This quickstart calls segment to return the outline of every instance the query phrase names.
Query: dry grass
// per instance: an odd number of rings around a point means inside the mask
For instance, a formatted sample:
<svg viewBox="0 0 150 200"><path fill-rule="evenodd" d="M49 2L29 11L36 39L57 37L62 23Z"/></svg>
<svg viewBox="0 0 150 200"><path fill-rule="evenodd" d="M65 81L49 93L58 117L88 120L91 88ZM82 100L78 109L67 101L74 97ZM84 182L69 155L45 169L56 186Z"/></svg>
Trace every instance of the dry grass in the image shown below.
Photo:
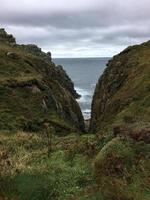
<svg viewBox="0 0 150 200"><path fill-rule="evenodd" d="M29 199L46 199L63 199L61 200L70 199L80 199L80 196L84 197L87 193L86 191L93 187L94 182L93 181L92 170L91 166L93 154L97 153L98 151L97 143L95 141L96 136L92 135L87 135L81 136L74 134L64 137L59 137L53 136L52 141L52 152L48 156L48 148L47 139L45 135L35 134L29 133L19 132L15 134L0 133L0 156L1 160L0 165L0 173L1 181L0 179L1 188L0 193L2 197L7 197L8 199L12 199L15 197L22 200L25 199L31 200ZM92 147L95 145L95 148Z"/></svg>

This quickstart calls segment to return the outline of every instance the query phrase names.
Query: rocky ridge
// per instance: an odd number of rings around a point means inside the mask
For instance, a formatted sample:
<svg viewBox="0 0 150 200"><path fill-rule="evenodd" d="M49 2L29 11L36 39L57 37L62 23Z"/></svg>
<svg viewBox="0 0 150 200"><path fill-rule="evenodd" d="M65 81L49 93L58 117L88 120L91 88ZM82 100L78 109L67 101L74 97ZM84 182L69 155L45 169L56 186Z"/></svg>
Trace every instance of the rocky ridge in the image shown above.
<svg viewBox="0 0 150 200"><path fill-rule="evenodd" d="M140 45L129 47L119 54L113 57L108 63L106 69L100 78L96 86L92 104L92 113L90 125L90 131L96 134L100 141L101 148L94 161L94 170L99 193L100 199L109 200L146 200L150 198L150 184L149 180L150 168L150 40Z"/></svg>
<svg viewBox="0 0 150 200"><path fill-rule="evenodd" d="M92 105L92 116L90 128L91 134L78 135L76 131L84 131L84 127L83 118L79 106L75 100L76 95L72 90L73 84L62 68L56 66L51 60L51 55L43 52L36 45L30 45L24 46L15 44L5 39L0 44L0 136L0 199L36 199L41 200L45 199L64 200L68 199L107 200L150 200L150 128L150 60L150 42L128 48L110 60L106 69L102 76L99 80L96 87ZM52 137L51 146L48 142L50 138L44 134L40 134L48 123L50 125L47 134L54 129L59 136ZM69 134L63 137L62 134ZM75 134L70 134L73 130ZM14 130L16 134L12 134Z"/></svg>
<svg viewBox="0 0 150 200"><path fill-rule="evenodd" d="M0 125L1 129L21 129L31 131L36 131L41 129L45 120L49 121L50 124L56 128L56 132L66 131L69 132L75 130L84 131L84 122L80 108L75 98L79 97L75 90L72 82L62 67L56 66L52 61L50 52L44 53L40 48L35 45L20 45L16 44L15 39L12 35L7 34L5 30L1 28L0 33L0 92L1 96L0 105Z"/></svg>
<svg viewBox="0 0 150 200"><path fill-rule="evenodd" d="M92 114L90 127L91 131L96 132L105 129L112 129L113 126L125 125L126 126L131 126L135 128L142 127L140 128L149 126L150 122L150 60L150 41L142 44L129 47L119 54L115 56L108 62L107 67L103 74L100 78L96 86L92 104Z"/></svg>

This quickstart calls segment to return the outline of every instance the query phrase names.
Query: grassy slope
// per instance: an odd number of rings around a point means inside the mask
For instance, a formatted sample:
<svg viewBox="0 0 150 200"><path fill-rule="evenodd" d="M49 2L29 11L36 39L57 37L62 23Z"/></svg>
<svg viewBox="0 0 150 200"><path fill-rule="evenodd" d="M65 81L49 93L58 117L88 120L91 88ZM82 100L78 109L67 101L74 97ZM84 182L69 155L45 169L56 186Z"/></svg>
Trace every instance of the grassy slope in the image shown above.
<svg viewBox="0 0 150 200"><path fill-rule="evenodd" d="M23 200L44 200L86 200L150 200L150 183L149 179L150 169L150 146L142 141L138 142L130 138L125 136L114 138L108 134L104 136L100 135L85 135L81 136L74 134L64 137L53 136L52 145L52 152L48 157L48 147L46 134L43 129L41 134L19 132L17 133L1 131L0 136L0 199ZM24 97L29 95L29 89L23 90L16 88L12 97L12 88L6 87L6 85L25 82L32 82L35 78L41 83L41 77L36 69L32 67L29 71L24 69L29 69L30 64L18 59L13 67L10 58L7 63L0 66L9 66L9 60L11 69L6 71L2 67L1 76L1 86L0 91L4 99L0 99L3 103L1 107L0 120L1 126L8 127L8 121L11 126L9 129L17 126L16 119L23 120L19 108L25 112L42 117L39 112L39 108L31 106L28 111L29 99L26 101ZM149 51L147 47L143 47L145 54L143 60L145 64L137 68L133 68L133 70L129 77L132 84L126 84L113 98L113 103L119 99L124 105L122 112L116 113L113 107L109 116L114 119L115 123L121 123L125 121L130 124L133 119L139 124L140 120L143 127L149 123L149 96L147 95L149 82ZM142 52L136 50L135 58L128 51L127 57L122 56L121 63L127 60L135 66L138 57L140 57L139 63L141 60ZM54 112L54 115L51 114L51 120L56 123L67 126L63 120L61 122ZM25 58L31 62L37 63L36 67L42 66L36 58L25 55ZM37 94L32 95L30 102L32 106L34 101L38 106L40 99ZM61 94L62 87L57 87L56 82L51 82L50 86ZM4 46L0 56L6 56L5 51L11 51L11 47ZM24 53L18 49L17 53L24 57ZM12 69L15 81L10 79ZM21 71L15 70L22 65L24 67ZM14 98L16 92L19 99ZM2 58L0 62L6 62ZM11 100L12 104L7 103ZM132 95L132 104L130 101ZM28 115L26 119L31 118ZM126 103L125 99L129 99ZM5 84L5 89L2 88ZM9 76L9 82L7 79Z"/></svg>
<svg viewBox="0 0 150 200"><path fill-rule="evenodd" d="M131 125L136 127L147 126L150 122L150 41L141 45L136 45L132 47L129 47L121 53L114 57L108 64L108 66L98 83L95 91L92 108L92 113L91 130L97 131L101 129L111 128L113 124L126 124Z"/></svg>
<svg viewBox="0 0 150 200"><path fill-rule="evenodd" d="M95 141L95 136L90 135L78 136L77 134L73 134L69 136L63 137L58 137L54 136L52 142L52 151L49 157L47 151L47 139L45 135L32 134L20 132L16 134L11 134L1 133L0 136L1 143L0 150L0 156L1 160L0 165L0 199L7 197L10 199L26 199L30 200L34 199L41 200L51 199L55 200L80 199L91 199L90 196L90 188L93 188L95 183L93 179L91 164L92 160L93 153L98 152L98 145ZM95 146L95 150L89 147L94 144ZM89 198L84 198L87 196Z"/></svg>
<svg viewBox="0 0 150 200"><path fill-rule="evenodd" d="M96 181L99 187L99 197L96 199L111 200L146 200L150 199L150 182L149 178L150 170L150 146L149 142L150 132L150 41L141 45L138 45L128 48L113 58L108 64L107 68L97 84L94 96L92 108L92 112L91 131L99 133L102 138L104 137L108 138L108 142L105 144L96 157L94 163L94 169L96 177ZM112 136L112 130L113 126L118 127L122 127L118 133L117 138L115 134ZM147 138L144 143L144 134L147 134ZM129 137L135 136L134 140ZM141 141L137 141L139 136Z"/></svg>
<svg viewBox="0 0 150 200"><path fill-rule="evenodd" d="M68 136L62 137L53 136L52 141L52 150L50 154L48 154L48 146L46 134L38 134L19 132L16 134L4 132L0 134L0 199L4 200L4 197L11 200L52 200L120 200L149 200L150 196L150 184L149 180L150 168L150 145L143 142L137 142L127 138L120 138L118 137L111 140L94 135L86 135L80 136L76 133Z"/></svg>
<svg viewBox="0 0 150 200"><path fill-rule="evenodd" d="M12 46L6 43L2 43L0 47L0 96L1 94L0 103L0 129L3 130L7 129L11 130L20 129L26 129L32 131L37 131L41 129L42 120L47 119L52 122L51 124L56 126L56 131L58 132L62 129L70 131L74 129L84 129L82 114L78 105L74 98L70 94L57 80L55 72L55 66L53 63L49 64L41 58L28 53L17 46ZM48 108L45 114L42 104L44 97L48 97L46 104ZM16 54L18 58L11 58L7 56L7 52L12 52ZM35 86L42 91L33 93L31 88Z"/></svg>
<svg viewBox="0 0 150 200"><path fill-rule="evenodd" d="M128 138L120 138L118 137L113 139L104 146L97 156L95 160L95 172L97 181L99 185L99 190L101 194L102 192L103 199L112 200L148 200L150 197L150 184L149 180L150 168L150 144L146 144L143 142L136 142Z"/></svg>

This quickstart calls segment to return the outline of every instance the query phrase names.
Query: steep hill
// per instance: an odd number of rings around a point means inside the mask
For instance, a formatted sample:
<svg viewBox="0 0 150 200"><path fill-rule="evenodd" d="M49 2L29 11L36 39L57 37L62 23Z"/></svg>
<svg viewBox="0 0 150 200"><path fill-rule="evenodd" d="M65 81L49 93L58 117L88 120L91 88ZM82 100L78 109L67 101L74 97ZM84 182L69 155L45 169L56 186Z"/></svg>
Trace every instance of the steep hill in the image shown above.
<svg viewBox="0 0 150 200"><path fill-rule="evenodd" d="M92 104L92 113L90 129L93 133L97 133L97 137L100 138L101 149L95 159L94 166L95 175L98 186L99 195L97 199L110 200L146 200L150 199L150 184L149 180L150 168L150 41L139 45L129 47L119 54L115 56L108 62L107 67L103 74L100 78L96 86Z"/></svg>
<svg viewBox="0 0 150 200"><path fill-rule="evenodd" d="M110 60L104 73L97 84L92 105L92 115L90 127L91 134L78 134L77 132L70 134L73 131L84 131L84 124L82 115L79 106L75 99L79 96L76 93L72 82L61 66L55 66L51 59L51 54L42 52L36 45L17 45L12 35L9 35L1 28L0 35L0 199L37 200L104 200L150 200L150 42L128 48L121 53ZM53 129L57 134L49 136Z"/></svg>
<svg viewBox="0 0 150 200"><path fill-rule="evenodd" d="M12 35L7 34L4 29L0 29L0 130L16 130L18 129L30 131L38 131L42 129L44 123L47 122L54 127L56 132L68 132L76 130L79 131L84 131L84 122L80 108L75 99L79 96L74 89L74 86L71 80L63 69L63 68L54 64L51 59L51 52L45 53L35 45L17 45L15 39Z"/></svg>
<svg viewBox="0 0 150 200"><path fill-rule="evenodd" d="M107 67L103 74L100 78L96 86L92 104L92 113L90 129L95 132L105 129L109 129L113 126L120 125L126 125L131 126L135 128L149 126L150 122L150 41L142 44L129 47L119 54L115 56L108 62Z"/></svg>

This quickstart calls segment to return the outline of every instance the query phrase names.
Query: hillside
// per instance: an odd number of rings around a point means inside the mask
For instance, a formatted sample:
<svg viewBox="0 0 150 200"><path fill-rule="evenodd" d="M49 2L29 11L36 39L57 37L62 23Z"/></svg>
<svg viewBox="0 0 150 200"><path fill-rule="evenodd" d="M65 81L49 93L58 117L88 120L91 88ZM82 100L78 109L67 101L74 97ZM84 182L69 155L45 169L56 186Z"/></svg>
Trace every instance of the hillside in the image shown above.
<svg viewBox="0 0 150 200"><path fill-rule="evenodd" d="M96 179L99 189L99 197L96 199L105 200L146 200L150 199L150 184L149 180L150 168L150 43L149 41L142 44L129 47L119 54L115 56L108 62L107 67L97 84L93 98L92 107L92 114L91 118L90 131L97 134L100 139L100 144L103 144L101 149L97 155L94 162L94 168Z"/></svg>
<svg viewBox="0 0 150 200"><path fill-rule="evenodd" d="M105 129L110 129L114 126L124 125L131 126L135 128L149 126L150 122L150 41L142 44L129 47L119 54L115 56L108 62L107 67L103 74L100 78L96 86L92 104L92 112L90 130L96 132Z"/></svg>
<svg viewBox="0 0 150 200"><path fill-rule="evenodd" d="M61 66L56 66L52 61L50 52L46 53L42 52L40 48L35 45L18 45L13 36L6 33L2 28L0 31L0 200L93 200L150 200L150 42L148 42L128 48L110 60L106 69L100 78L96 86L92 104L92 115L89 132L82 134L84 131L84 123L80 108L75 99L79 97L75 90L71 80Z"/></svg>
<svg viewBox="0 0 150 200"><path fill-rule="evenodd" d="M71 80L61 66L56 66L52 61L50 52L44 53L40 48L35 45L17 45L15 39L12 35L7 34L4 29L0 29L0 103L0 130L13 130L36 131L42 130L44 122L48 122L50 126L54 127L56 132L63 132L68 133L73 130L84 131L84 122L81 111L78 104L75 99L79 97L79 96L74 89L74 86Z"/></svg>

